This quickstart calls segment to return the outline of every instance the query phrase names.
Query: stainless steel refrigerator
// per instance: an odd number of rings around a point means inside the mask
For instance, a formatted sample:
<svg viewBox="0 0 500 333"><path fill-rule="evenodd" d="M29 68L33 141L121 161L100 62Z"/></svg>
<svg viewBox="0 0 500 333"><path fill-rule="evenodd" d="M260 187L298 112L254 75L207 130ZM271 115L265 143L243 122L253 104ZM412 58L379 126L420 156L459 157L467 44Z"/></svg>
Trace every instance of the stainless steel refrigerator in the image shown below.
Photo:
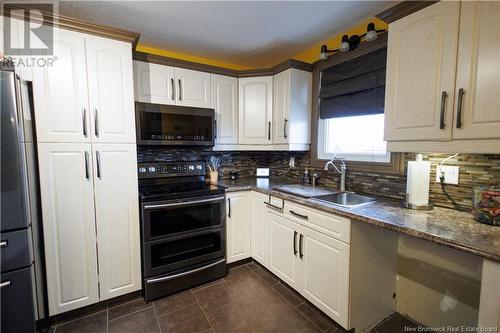
<svg viewBox="0 0 500 333"><path fill-rule="evenodd" d="M0 129L1 177L0 181L1 191L0 247L1 275L0 287L1 291L1 332L32 332L45 329L47 325L47 311L43 254L43 243L39 196L38 168L37 163L31 83L23 80L10 68L0 65L0 96L1 110Z"/></svg>

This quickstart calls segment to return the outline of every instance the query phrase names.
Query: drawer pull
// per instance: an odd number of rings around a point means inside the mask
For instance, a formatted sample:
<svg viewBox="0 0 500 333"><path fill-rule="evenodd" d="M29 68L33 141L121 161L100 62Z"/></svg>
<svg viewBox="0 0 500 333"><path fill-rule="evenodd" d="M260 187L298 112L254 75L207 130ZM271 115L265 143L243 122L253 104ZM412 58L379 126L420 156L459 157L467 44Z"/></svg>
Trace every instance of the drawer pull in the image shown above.
<svg viewBox="0 0 500 333"><path fill-rule="evenodd" d="M7 281L0 283L0 288L5 288L11 286L11 280L7 280Z"/></svg>
<svg viewBox="0 0 500 333"><path fill-rule="evenodd" d="M1 241L0 244L0 248L3 248L8 246L8 242L6 241Z"/></svg>
<svg viewBox="0 0 500 333"><path fill-rule="evenodd" d="M268 207L282 212L283 211L283 207L279 207L275 205L270 203L271 202L264 202Z"/></svg>
<svg viewBox="0 0 500 333"><path fill-rule="evenodd" d="M303 219L308 220L308 216L307 215L303 215L295 212L296 211L290 210L289 211L290 213L295 216Z"/></svg>
<svg viewBox="0 0 500 333"><path fill-rule="evenodd" d="M294 231L293 244L293 251L295 257L297 254L296 243L297 231Z"/></svg>

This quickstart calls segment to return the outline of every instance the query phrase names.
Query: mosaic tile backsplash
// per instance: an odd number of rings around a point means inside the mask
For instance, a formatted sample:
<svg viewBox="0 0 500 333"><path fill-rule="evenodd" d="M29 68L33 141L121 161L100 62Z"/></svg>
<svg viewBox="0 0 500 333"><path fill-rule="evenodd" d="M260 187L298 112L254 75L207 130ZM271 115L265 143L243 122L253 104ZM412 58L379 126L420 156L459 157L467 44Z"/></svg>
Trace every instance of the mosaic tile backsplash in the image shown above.
<svg viewBox="0 0 500 333"><path fill-rule="evenodd" d="M214 152L209 149L198 148L184 149L149 148L139 146L138 151L138 161L157 161L204 160L213 155L223 158L219 176L225 178L229 177L229 171L238 170L240 177L255 176L255 167L271 167L271 177L283 177L295 181L301 180L305 167L320 175L320 184L338 187L339 177L334 172L311 168L310 163L310 154L302 152L270 152L266 151L254 152ZM456 158L448 160L446 165L456 165L460 166L459 185L447 185L447 189L451 196L460 204L467 207L472 207L472 188L477 185L500 185L500 154L487 155L483 154L459 154ZM403 200L405 196L406 178L406 171L402 174L388 174L373 172L357 172L348 170L347 177L347 189L360 193L371 194ZM450 154L424 154L424 160L431 160L431 171L430 200L437 205L447 207L452 207L442 192L439 184L435 183L435 176L436 166ZM290 157L295 157L295 167L287 172ZM415 159L415 154L407 153L405 157L405 162Z"/></svg>

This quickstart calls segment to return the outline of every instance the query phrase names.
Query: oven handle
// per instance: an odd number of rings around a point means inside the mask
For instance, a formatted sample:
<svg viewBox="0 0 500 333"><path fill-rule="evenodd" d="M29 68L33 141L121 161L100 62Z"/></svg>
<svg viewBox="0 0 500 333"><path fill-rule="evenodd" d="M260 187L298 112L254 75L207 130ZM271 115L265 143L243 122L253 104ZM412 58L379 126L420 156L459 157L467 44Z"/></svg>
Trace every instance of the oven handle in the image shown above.
<svg viewBox="0 0 500 333"><path fill-rule="evenodd" d="M214 198L198 200L170 203L165 204L149 205L145 205L144 208L146 210L150 209L163 208L175 206L180 206L191 205L201 203L213 202L218 201L222 201L224 200L224 196L220 196Z"/></svg>
<svg viewBox="0 0 500 333"><path fill-rule="evenodd" d="M223 262L225 262L225 258L224 258L217 261L207 265L185 272L172 275L159 278L149 279L146 280L146 283L149 284L157 283L166 281L174 279L188 275L207 269L220 264Z"/></svg>

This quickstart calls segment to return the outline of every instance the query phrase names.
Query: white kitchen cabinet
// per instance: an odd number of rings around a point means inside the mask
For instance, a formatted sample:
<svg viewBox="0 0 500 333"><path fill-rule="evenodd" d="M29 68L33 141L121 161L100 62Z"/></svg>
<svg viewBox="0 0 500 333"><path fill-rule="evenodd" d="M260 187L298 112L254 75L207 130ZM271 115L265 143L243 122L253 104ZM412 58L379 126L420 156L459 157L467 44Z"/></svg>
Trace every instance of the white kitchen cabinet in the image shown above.
<svg viewBox="0 0 500 333"><path fill-rule="evenodd" d="M262 77L240 78L238 81L239 97L239 143L243 144L268 145L272 143L272 120L273 88L273 79L271 76Z"/></svg>
<svg viewBox="0 0 500 333"><path fill-rule="evenodd" d="M175 68L173 67L156 64L137 61L133 61L134 71L135 100L141 102L158 104L175 105L177 98L175 91Z"/></svg>
<svg viewBox="0 0 500 333"><path fill-rule="evenodd" d="M88 305L99 301L98 288L98 276L96 244L96 233L94 219L94 201L91 145L75 143L38 143L38 150L42 212L49 309L50 316L56 314Z"/></svg>
<svg viewBox="0 0 500 333"><path fill-rule="evenodd" d="M277 213L270 209L267 212L269 223L270 248L268 269L293 288L300 292L302 289L302 268L300 256L300 238L302 227L296 223L284 217L281 213Z"/></svg>
<svg viewBox="0 0 500 333"><path fill-rule="evenodd" d="M100 300L104 300L141 289L140 227L139 220L138 185L136 148L135 144L92 144L93 160L93 169L95 193L95 211L97 231L97 245L99 256L99 276Z"/></svg>
<svg viewBox="0 0 500 333"><path fill-rule="evenodd" d="M185 106L207 108L211 107L210 74L203 72L138 61L134 61L135 83L135 100L141 102L160 104Z"/></svg>
<svg viewBox="0 0 500 333"><path fill-rule="evenodd" d="M289 69L277 74L273 78L273 116L272 129L273 137L272 142L276 150L308 150L310 142L310 125L311 113L312 73L296 69Z"/></svg>
<svg viewBox="0 0 500 333"><path fill-rule="evenodd" d="M269 221L265 202L268 202L268 196L264 194L256 192L252 192L251 213L251 255L253 259L264 265L268 265L269 245L270 247L269 236Z"/></svg>
<svg viewBox="0 0 500 333"><path fill-rule="evenodd" d="M88 90L87 71L85 51L85 35L78 33L59 29L53 40L54 55L58 59L53 62L53 66L38 68L33 71L33 82L34 106L36 119L37 141L42 142L91 142L90 111L88 101Z"/></svg>
<svg viewBox="0 0 500 333"><path fill-rule="evenodd" d="M87 68L89 87L89 106L91 123L92 141L110 143L114 142L121 143L136 143L135 126L132 56L131 44L97 37L90 37L85 40L87 63Z"/></svg>
<svg viewBox="0 0 500 333"><path fill-rule="evenodd" d="M211 98L212 106L215 110L215 144L238 144L238 79L233 77L211 74Z"/></svg>
<svg viewBox="0 0 500 333"><path fill-rule="evenodd" d="M450 140L453 118L453 108L459 24L460 2L456 1L441 1L405 17L390 24L389 30L385 106L385 140L389 141L436 140Z"/></svg>
<svg viewBox="0 0 500 333"><path fill-rule="evenodd" d="M226 259L228 263L248 258L251 256L250 249L250 237L251 229L250 225L251 213L251 195L249 191L244 191L242 192L238 192L228 193L226 196L226 226L227 244Z"/></svg>
<svg viewBox="0 0 500 333"><path fill-rule="evenodd" d="M211 104L210 77L209 73L180 68L175 68L175 78L177 86L177 98L176 105L205 108L209 108Z"/></svg>
<svg viewBox="0 0 500 333"><path fill-rule="evenodd" d="M500 14L500 3L495 1L461 1L459 42L457 72L455 95L455 107L456 111L452 135L453 139L500 139L500 44L499 40L500 32L499 18ZM500 151L500 142L497 149Z"/></svg>
<svg viewBox="0 0 500 333"><path fill-rule="evenodd" d="M349 291L349 245L320 233L309 228L302 229L303 235L303 255L302 268L303 280L301 292L303 296L337 322L344 327L348 327Z"/></svg>

